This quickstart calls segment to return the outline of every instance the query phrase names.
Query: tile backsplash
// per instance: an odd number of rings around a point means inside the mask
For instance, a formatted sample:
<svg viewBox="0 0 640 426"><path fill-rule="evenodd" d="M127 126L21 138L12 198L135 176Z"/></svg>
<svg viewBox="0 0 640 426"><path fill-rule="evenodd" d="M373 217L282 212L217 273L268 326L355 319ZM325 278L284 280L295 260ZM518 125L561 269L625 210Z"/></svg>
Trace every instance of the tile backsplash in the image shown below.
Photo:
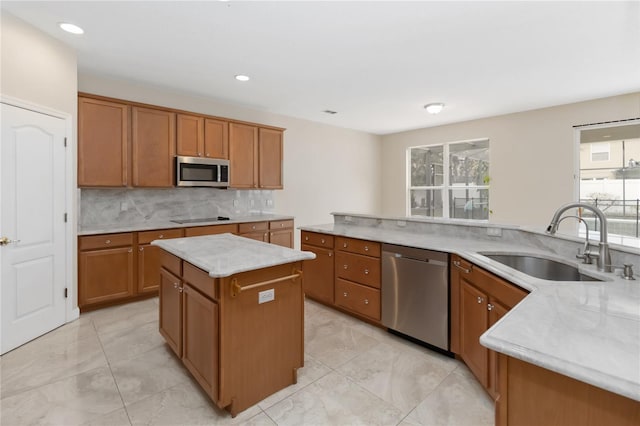
<svg viewBox="0 0 640 426"><path fill-rule="evenodd" d="M273 213L274 209L273 191L265 190L225 190L210 188L130 189L79 189L78 201L79 209L79 227L87 227L108 224L124 225L141 223L147 221L156 221L183 218L200 218L221 216L234 217L242 217L254 214Z"/></svg>

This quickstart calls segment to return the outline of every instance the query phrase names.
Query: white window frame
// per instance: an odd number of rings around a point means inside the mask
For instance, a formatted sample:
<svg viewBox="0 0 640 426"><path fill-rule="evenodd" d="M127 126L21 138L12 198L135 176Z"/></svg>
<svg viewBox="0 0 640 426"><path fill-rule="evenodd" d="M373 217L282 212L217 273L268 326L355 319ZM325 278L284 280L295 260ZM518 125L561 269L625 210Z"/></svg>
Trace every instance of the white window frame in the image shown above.
<svg viewBox="0 0 640 426"><path fill-rule="evenodd" d="M430 190L441 190L442 198L443 219L451 219L450 214L450 208L449 195L451 190L459 189L464 187L451 186L450 181L450 146L458 144L490 141L490 138L482 138L456 141L407 147L405 164L406 168L405 215L408 217L431 217L435 218L437 216L413 216L411 213L411 190L429 189ZM438 186L411 186L411 150L417 148L438 147L443 146L443 184ZM491 185L479 185L466 187L474 189L489 189ZM480 222L488 222L488 219L464 219L467 220L472 220Z"/></svg>

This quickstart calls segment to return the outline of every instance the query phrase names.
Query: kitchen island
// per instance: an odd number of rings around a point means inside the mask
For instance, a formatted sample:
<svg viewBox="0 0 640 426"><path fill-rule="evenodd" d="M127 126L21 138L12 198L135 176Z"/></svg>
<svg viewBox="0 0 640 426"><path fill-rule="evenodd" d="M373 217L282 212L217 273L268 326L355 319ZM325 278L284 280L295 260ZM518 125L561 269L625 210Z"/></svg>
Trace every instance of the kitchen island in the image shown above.
<svg viewBox="0 0 640 426"><path fill-rule="evenodd" d="M156 240L151 243L162 248L160 276L160 331L167 343L217 406L230 412L233 416L279 390L297 382L297 371L304 363L303 323L304 313L302 286L302 260L315 258L312 254L228 234L215 235L164 240Z"/></svg>

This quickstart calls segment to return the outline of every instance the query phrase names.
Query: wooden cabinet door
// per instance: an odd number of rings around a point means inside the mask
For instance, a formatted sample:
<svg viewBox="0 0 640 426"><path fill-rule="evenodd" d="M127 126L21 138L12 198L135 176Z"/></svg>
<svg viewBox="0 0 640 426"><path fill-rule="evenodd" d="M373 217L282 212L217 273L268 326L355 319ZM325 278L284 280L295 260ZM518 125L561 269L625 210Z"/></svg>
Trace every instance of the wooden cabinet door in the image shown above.
<svg viewBox="0 0 640 426"><path fill-rule="evenodd" d="M189 237L207 235L214 235L218 234L227 233L238 234L238 224L225 224L223 225L211 225L195 227L190 227L185 229L184 237Z"/></svg>
<svg viewBox="0 0 640 426"><path fill-rule="evenodd" d="M112 249L81 251L79 257L79 298L78 303L80 308L90 305L126 298L134 295L134 276L133 251L132 247L121 247Z"/></svg>
<svg viewBox="0 0 640 426"><path fill-rule="evenodd" d="M274 230L270 231L269 238L269 242L273 244L279 245L284 247L293 248L293 229L289 228L290 229Z"/></svg>
<svg viewBox="0 0 640 426"><path fill-rule="evenodd" d="M269 189L283 189L283 175L282 171L283 153L283 132L278 130L259 128L259 151L258 155L259 161L259 184L260 188Z"/></svg>
<svg viewBox="0 0 640 426"><path fill-rule="evenodd" d="M258 185L258 163L257 159L258 143L258 127L235 123L229 123L229 150L230 172L230 186L234 188L256 188Z"/></svg>
<svg viewBox="0 0 640 426"><path fill-rule="evenodd" d="M175 113L147 108L133 107L132 112L133 121L132 154L133 186L142 187L172 187L174 183L175 143Z"/></svg>
<svg viewBox="0 0 640 426"><path fill-rule="evenodd" d="M460 307L461 305L460 334L461 356L469 368L486 389L488 385L488 349L481 345L479 341L480 336L488 329L488 298L486 294L480 291L465 280L462 280L460 284Z"/></svg>
<svg viewBox="0 0 640 426"><path fill-rule="evenodd" d="M209 119L205 119L204 126L204 157L227 159L229 158L229 133L228 122L220 120Z"/></svg>
<svg viewBox="0 0 640 426"><path fill-rule="evenodd" d="M177 114L176 119L177 134L176 141L176 147L177 155L186 156L200 157L204 155L204 119L201 117L184 114Z"/></svg>
<svg viewBox="0 0 640 426"><path fill-rule="evenodd" d="M302 251L309 251L316 254L316 259L310 260L303 261L303 287L305 294L314 299L327 303L333 304L334 298L334 254L333 250L302 244Z"/></svg>
<svg viewBox="0 0 640 426"><path fill-rule="evenodd" d="M182 357L182 328L183 330L182 317L183 304L182 295L183 289L181 279L163 268L159 271L160 277L159 304L159 331L166 340L171 349L175 352L178 357Z"/></svg>
<svg viewBox="0 0 640 426"><path fill-rule="evenodd" d="M488 350L489 359L488 362L488 392L495 400L499 394L498 387L498 376L497 353L492 350ZM507 313L509 309L498 301L490 297L488 309L489 313L488 320L489 318L489 328L491 327Z"/></svg>
<svg viewBox="0 0 640 426"><path fill-rule="evenodd" d="M219 365L218 356L219 352L218 345L219 322L218 315L218 304L204 296L187 284L185 284L183 294L183 353L182 358L185 366L214 401L218 401L218 369Z"/></svg>
<svg viewBox="0 0 640 426"><path fill-rule="evenodd" d="M104 186L108 187L127 186L128 155L129 113L128 105L79 97L78 102L78 186Z"/></svg>
<svg viewBox="0 0 640 426"><path fill-rule="evenodd" d="M240 236L251 239L264 242L269 242L269 233L266 231L255 231L257 232L252 232L240 234L238 235Z"/></svg>
<svg viewBox="0 0 640 426"><path fill-rule="evenodd" d="M154 292L158 290L160 281L160 277L159 273L160 267L160 256L161 250L159 247L148 244L138 245L138 275L137 292L140 294Z"/></svg>

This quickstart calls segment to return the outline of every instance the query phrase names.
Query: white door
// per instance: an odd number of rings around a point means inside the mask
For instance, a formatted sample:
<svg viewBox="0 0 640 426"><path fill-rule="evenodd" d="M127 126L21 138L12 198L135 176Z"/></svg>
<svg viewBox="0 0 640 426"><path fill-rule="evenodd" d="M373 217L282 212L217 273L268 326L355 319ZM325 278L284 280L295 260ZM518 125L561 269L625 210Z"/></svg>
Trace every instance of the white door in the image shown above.
<svg viewBox="0 0 640 426"><path fill-rule="evenodd" d="M65 146L66 124L64 120L2 103L1 110L0 188L1 203L0 210L0 248L1 326L0 353L5 353L63 324L66 316L65 297L66 266L65 197Z"/></svg>

